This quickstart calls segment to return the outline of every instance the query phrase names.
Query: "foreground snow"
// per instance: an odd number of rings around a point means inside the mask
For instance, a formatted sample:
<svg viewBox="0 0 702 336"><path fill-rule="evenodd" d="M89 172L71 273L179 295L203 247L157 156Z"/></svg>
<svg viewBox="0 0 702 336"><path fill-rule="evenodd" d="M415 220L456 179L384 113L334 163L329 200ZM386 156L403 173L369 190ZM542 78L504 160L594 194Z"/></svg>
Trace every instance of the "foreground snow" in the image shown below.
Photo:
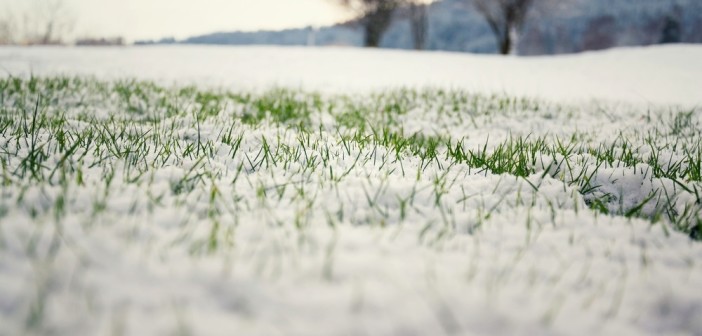
<svg viewBox="0 0 702 336"><path fill-rule="evenodd" d="M74 74L93 75L103 78L138 78L162 81L237 88L267 88L272 85L338 92L378 90L393 87L425 87L430 86L460 88L475 92L523 95L562 101L604 99L641 104L673 104L696 105L702 103L702 47L690 45L623 49L569 56L522 58L505 58L498 56L480 56L445 52L418 53L403 51L336 48L226 47L179 46L110 48L0 48L0 64L5 71L15 75L32 73L36 75L59 74Z"/></svg>
<svg viewBox="0 0 702 336"><path fill-rule="evenodd" d="M14 71L32 62L38 74L68 71L109 77L137 76L181 83L174 88L133 81L99 81L69 78L2 80L0 100L0 335L28 334L229 335L590 335L699 335L702 325L702 246L689 230L702 216L700 171L702 118L699 110L596 102L568 105L502 95L472 95L464 91L430 90L318 95L284 89L257 93L203 89L225 83L251 88L267 85L279 75L281 84L315 87L329 83L332 93L343 89L346 78L320 71L309 74L261 57L301 59L316 54L330 62L337 57L368 56L362 63L391 64L394 56L411 62L368 77L342 69L355 89L401 83L392 73L415 62L495 64L491 69L513 66L526 76L532 63L550 69L549 81L557 79L556 66L543 60L498 59L444 54L429 56L388 52L381 59L363 51L324 50L278 53L273 49L176 48L168 66L203 55L227 60L233 55L250 53L250 57L219 68L206 60L200 73L195 65L173 69L152 61L171 48L114 50L6 49L0 52ZM581 81L550 83L541 78L538 89L515 81L509 90L544 90L537 93L560 100L602 98L636 99L621 87L574 92L596 82ZM684 58L665 48L568 57L554 61L561 66L595 60ZM652 100L688 104L695 100L663 85ZM647 72L658 79L685 78L691 86L699 77L672 72L681 63ZM413 85L429 78L463 80L446 70L436 77L430 74L403 77ZM482 83L487 91L498 88L483 79L465 87ZM299 72L275 74L280 67ZM191 81L200 83L199 87L182 87ZM634 76L618 80L636 83ZM697 48L679 47L698 54Z"/></svg>

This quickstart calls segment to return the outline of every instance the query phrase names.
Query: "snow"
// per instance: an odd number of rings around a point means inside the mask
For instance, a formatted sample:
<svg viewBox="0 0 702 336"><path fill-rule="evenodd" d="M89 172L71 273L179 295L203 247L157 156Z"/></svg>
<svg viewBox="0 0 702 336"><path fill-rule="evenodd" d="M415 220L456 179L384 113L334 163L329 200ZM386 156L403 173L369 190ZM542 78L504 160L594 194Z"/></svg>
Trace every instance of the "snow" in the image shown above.
<svg viewBox="0 0 702 336"><path fill-rule="evenodd" d="M215 155L202 163L186 156L152 169L136 183L127 182L126 160L103 161L91 151L84 158L82 183L68 182L65 218L56 222L53 210L63 187L59 184L21 183L2 187L0 202L0 334L255 335L702 335L702 244L645 219L603 215L585 206L588 199L569 183L574 171L594 171L585 154L569 174L542 158L535 174L522 178L454 165L442 155L428 165L409 154L400 161L382 160L391 148L344 148L331 111L314 115L310 141L328 145L335 174L350 173L336 183L326 170L305 171L306 159L292 160L290 164L249 169L246 157L257 157L264 136L276 148L300 148L299 132L268 119L256 127L238 122L243 107L230 104L218 115L200 122L198 135L190 113L198 108L187 100L183 114L167 120L177 126L172 136L187 144L199 136L214 143ZM11 75L79 74L107 79L136 77L172 84L250 90L280 86L358 95L359 99L373 99L363 95L394 87L440 87L533 96L570 104L563 108L548 102L536 109L510 109L463 119L462 113L441 112L431 104L421 105L398 117L394 129L465 139L466 148L480 148L490 139L488 148L514 136L578 136L596 145L624 137L644 147L640 136L670 121L668 104L693 105L702 103L702 46L670 46L529 59L454 54L342 49L175 47L106 49L40 48L1 48L0 65ZM675 191L679 209L696 201L668 178L651 178L645 166L627 167L616 164L598 169L593 179L603 192L622 197L619 207L631 208L657 187ZM85 112L71 104L84 100L98 121L113 116L131 118L116 97L89 91L67 93L55 109L73 119ZM218 191L219 248L206 252L212 228L210 197L215 186ZM179 194L171 191L192 169L210 174L190 192ZM219 137L231 124L242 137L241 153L234 157ZM0 147L26 155L27 147L3 134ZM90 128L88 122L72 120L66 127L75 131ZM675 160L674 150L666 146L660 160ZM400 200L414 198L403 220ZM322 157L322 148L305 148L305 155ZM110 167L116 176L108 188L104 182ZM14 109L12 98L4 98L3 112ZM127 132L143 131L150 126L136 123ZM93 208L102 200L106 210L94 216ZM18 157L7 160L11 172L19 165ZM242 162L246 167L240 178L233 181ZM58 162L62 153L55 153L48 162ZM651 109L654 113L652 122L643 119ZM691 120L702 122L698 109ZM278 186L288 186L278 198ZM638 104L663 106L643 109ZM355 165L358 154L367 159ZM294 186L304 186L304 196Z"/></svg>
<svg viewBox="0 0 702 336"><path fill-rule="evenodd" d="M557 57L507 58L443 52L418 53L405 51L340 48L177 46L106 48L0 48L0 64L8 74L76 74L97 76L101 78L136 78L244 89L268 87L272 85L338 92L379 90L391 87L447 87L468 89L473 92L504 93L565 101L600 99L643 104L680 104L690 106L702 104L702 47L694 45L674 45L665 47L632 48Z"/></svg>

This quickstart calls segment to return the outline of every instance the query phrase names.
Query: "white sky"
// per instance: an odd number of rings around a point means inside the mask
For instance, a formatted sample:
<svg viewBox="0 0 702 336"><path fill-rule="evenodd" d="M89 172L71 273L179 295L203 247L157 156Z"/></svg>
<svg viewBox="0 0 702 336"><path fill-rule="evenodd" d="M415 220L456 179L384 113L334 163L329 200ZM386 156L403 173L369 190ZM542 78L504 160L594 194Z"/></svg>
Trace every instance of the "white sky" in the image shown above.
<svg viewBox="0 0 702 336"><path fill-rule="evenodd" d="M329 0L63 0L75 23L72 36L84 37L122 36L129 40L144 39L152 39L170 36L181 38L199 34L221 31L269 29L278 29L330 24L349 18L349 14ZM32 2L51 1L57 0L0 0L0 10L8 9L13 10Z"/></svg>

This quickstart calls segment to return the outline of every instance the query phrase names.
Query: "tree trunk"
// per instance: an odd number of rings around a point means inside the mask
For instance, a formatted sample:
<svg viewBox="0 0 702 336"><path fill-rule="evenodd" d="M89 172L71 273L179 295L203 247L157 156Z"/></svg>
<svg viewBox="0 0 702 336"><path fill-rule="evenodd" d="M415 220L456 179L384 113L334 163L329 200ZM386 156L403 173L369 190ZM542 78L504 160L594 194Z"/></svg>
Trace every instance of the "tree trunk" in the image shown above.
<svg viewBox="0 0 702 336"><path fill-rule="evenodd" d="M410 20L413 44L415 50L421 50L425 49L426 45L426 39L428 27L428 10L427 5L423 4L412 3L409 8L410 12Z"/></svg>
<svg viewBox="0 0 702 336"><path fill-rule="evenodd" d="M506 31L497 36L498 42L498 50L501 55L507 55L509 54L512 47L510 36Z"/></svg>
<svg viewBox="0 0 702 336"><path fill-rule="evenodd" d="M508 1L504 0L500 1L496 0L474 0L475 7L484 17L494 33L497 40L497 48L500 53L504 55L510 54L514 55L518 54L519 35L522 28L527 17L530 6L533 4L534 0L514 0Z"/></svg>
<svg viewBox="0 0 702 336"><path fill-rule="evenodd" d="M507 35L509 40L509 45L507 51L508 55L517 55L518 53L519 35L519 28L514 25L510 25Z"/></svg>
<svg viewBox="0 0 702 336"><path fill-rule="evenodd" d="M518 51L519 32L518 28L513 25L509 25L498 33L497 29L495 33L498 39L498 51L503 55L517 55Z"/></svg>
<svg viewBox="0 0 702 336"><path fill-rule="evenodd" d="M389 26L394 9L392 6L381 6L373 12L367 14L365 18L363 18L365 38L364 39L364 45L367 47L379 47L383 35Z"/></svg>
<svg viewBox="0 0 702 336"><path fill-rule="evenodd" d="M53 22L49 22L48 24L47 22L46 28L42 35L41 42L43 44L49 44L53 42L52 39L53 32L54 28L54 24Z"/></svg>
<svg viewBox="0 0 702 336"><path fill-rule="evenodd" d="M379 47L380 39L381 37L377 30L373 26L369 25L365 25L364 46L366 47L370 47L375 48Z"/></svg>

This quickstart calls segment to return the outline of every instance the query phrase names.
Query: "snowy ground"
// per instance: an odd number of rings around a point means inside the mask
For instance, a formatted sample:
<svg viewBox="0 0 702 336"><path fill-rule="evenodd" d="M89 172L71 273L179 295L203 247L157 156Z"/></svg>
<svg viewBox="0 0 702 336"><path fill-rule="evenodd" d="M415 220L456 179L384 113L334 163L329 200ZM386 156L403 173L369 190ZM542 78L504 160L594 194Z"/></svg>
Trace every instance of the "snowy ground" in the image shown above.
<svg viewBox="0 0 702 336"><path fill-rule="evenodd" d="M0 86L0 335L30 334L223 335L702 335L702 205L702 115L697 107L702 89L702 47L681 46L613 51L555 58L507 59L486 56L335 49L226 48L0 49L0 66L19 78L2 78ZM44 78L29 79L26 70Z"/></svg>
<svg viewBox="0 0 702 336"><path fill-rule="evenodd" d="M691 45L677 45L661 47L620 49L609 51L557 57L506 58L440 52L420 53L403 51L350 49L345 48L209 47L168 46L113 48L0 48L0 70L14 75L33 73L37 75L58 74L77 74L98 76L102 78L139 78L181 84L185 83L242 89L267 88L272 85L336 92L364 92L393 87L449 87L466 89L472 92L501 93L545 98L549 100L586 100L594 98L642 104L660 103L694 105L702 103L702 47Z"/></svg>

